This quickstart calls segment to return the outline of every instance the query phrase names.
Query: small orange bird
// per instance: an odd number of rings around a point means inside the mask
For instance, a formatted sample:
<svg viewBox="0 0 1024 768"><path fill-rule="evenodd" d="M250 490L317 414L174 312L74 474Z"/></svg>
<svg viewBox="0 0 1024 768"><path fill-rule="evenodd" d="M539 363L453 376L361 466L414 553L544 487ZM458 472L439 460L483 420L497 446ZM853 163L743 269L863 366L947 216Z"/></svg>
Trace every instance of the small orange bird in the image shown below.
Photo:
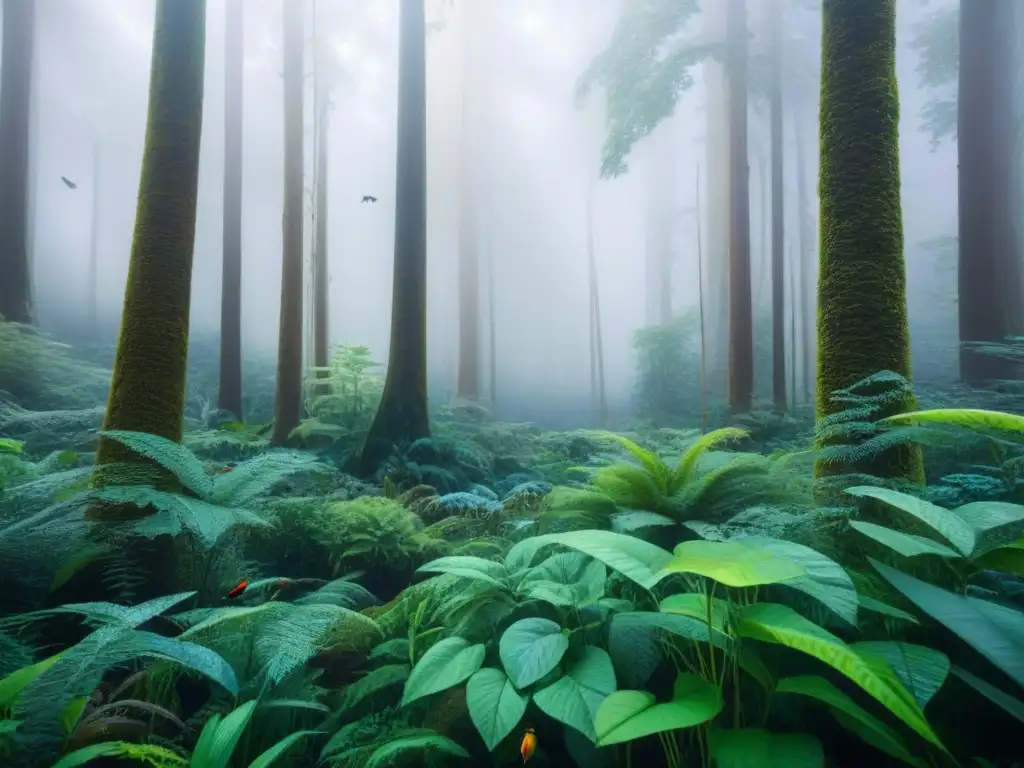
<svg viewBox="0 0 1024 768"><path fill-rule="evenodd" d="M522 738L520 748L520 753L524 764L532 757L536 749L537 743L537 739L535 731L532 727L528 727L525 732Z"/></svg>
<svg viewBox="0 0 1024 768"><path fill-rule="evenodd" d="M235 598L239 596L245 591L248 586L248 581L245 579L243 579L234 587L226 594L229 599Z"/></svg>

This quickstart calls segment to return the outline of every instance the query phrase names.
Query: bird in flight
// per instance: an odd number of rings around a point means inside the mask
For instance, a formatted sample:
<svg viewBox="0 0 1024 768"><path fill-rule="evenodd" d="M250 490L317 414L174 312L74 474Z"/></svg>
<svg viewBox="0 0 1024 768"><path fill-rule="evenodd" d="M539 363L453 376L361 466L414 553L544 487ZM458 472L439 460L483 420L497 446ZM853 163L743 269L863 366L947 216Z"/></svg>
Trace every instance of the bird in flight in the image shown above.
<svg viewBox="0 0 1024 768"><path fill-rule="evenodd" d="M71 181L65 177L61 175L61 179L66 186L71 189L77 189L77 184Z"/></svg>
<svg viewBox="0 0 1024 768"><path fill-rule="evenodd" d="M361 202L364 203L368 202L373 203L377 202L377 198L373 196L369 195L363 195Z"/></svg>

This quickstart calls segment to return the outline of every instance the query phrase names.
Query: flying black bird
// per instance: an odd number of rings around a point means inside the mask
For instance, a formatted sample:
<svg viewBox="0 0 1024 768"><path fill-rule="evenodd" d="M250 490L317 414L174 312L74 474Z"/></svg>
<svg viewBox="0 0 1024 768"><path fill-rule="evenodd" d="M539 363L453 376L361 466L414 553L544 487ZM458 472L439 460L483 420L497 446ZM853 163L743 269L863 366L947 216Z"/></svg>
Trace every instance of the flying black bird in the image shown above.
<svg viewBox="0 0 1024 768"><path fill-rule="evenodd" d="M77 189L77 184L71 181L65 177L61 175L61 179L66 186L71 189Z"/></svg>
<svg viewBox="0 0 1024 768"><path fill-rule="evenodd" d="M367 195L363 195L361 202L364 203L368 202L373 203L377 202L377 198L373 196Z"/></svg>

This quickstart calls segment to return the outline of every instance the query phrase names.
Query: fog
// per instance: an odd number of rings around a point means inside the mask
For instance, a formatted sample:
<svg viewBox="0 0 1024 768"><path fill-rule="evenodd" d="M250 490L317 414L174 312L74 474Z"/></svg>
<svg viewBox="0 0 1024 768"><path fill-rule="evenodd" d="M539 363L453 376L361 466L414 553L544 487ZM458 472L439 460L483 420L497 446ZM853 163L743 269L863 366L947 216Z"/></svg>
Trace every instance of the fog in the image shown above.
<svg viewBox="0 0 1024 768"><path fill-rule="evenodd" d="M429 361L434 401L451 397L457 358L457 270L460 166L464 146L479 190L481 276L494 264L497 365L505 419L550 419L590 398L585 202L592 183L607 391L613 412L627 407L635 373L631 335L650 320L646 251L652 171L671 169L670 209L694 208L699 172L706 197L707 67L693 67L694 85L680 99L671 118L635 145L625 176L597 180L606 106L599 86L579 109L573 99L576 80L608 41L620 9L618 0L476 0L482 31L472 44L474 95L462 137L462 1L428 0L428 163ZM39 318L44 326L73 325L85 306L93 193L99 195L100 320L113 329L118 323L130 250L144 134L155 0L38 0L33 129L33 267ZM332 343L367 344L379 361L387 360L394 227L398 0L294 0L307 5L306 33L327 41L344 72L332 88L329 182L330 331ZM921 110L930 95L919 86L919 53L911 44L917 25L952 1L900 0L898 25L902 194L916 378L948 381L956 377L955 257L942 263L923 243L956 234L957 188L955 142L933 143L922 127ZM243 275L243 356L276 354L282 247L283 145L280 0L245 0ZM206 77L191 318L193 333L216 333L219 327L224 143L224 1L208 0ZM812 198L816 193L817 93L820 15L809 10L788 21L802 43L791 50L786 91L810 144L807 170ZM755 322L772 301L762 265L769 263L759 196L768 134L767 108L750 106L751 229ZM677 311L697 303L695 216L678 212L672 226L672 297ZM755 37L775 0L748 0L751 34ZM312 78L306 94L307 187L312 173ZM99 151L99 187L94 190L93 147ZM798 211L787 201L787 220L795 231ZM313 228L308 216L305 227L307 261ZM924 348L918 340L937 335L939 346ZM796 184L794 172L787 170L787 197ZM360 203L363 194L377 196L377 204Z"/></svg>

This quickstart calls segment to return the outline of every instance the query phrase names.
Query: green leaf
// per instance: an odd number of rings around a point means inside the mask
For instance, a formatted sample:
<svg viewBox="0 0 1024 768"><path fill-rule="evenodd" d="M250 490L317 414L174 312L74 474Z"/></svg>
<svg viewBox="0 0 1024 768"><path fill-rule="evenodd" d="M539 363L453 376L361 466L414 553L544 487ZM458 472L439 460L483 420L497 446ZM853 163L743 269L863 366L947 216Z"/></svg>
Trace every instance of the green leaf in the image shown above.
<svg viewBox="0 0 1024 768"><path fill-rule="evenodd" d="M1024 538L1006 546L994 549L974 559L974 564L980 568L1001 571L1019 577L1024 577Z"/></svg>
<svg viewBox="0 0 1024 768"><path fill-rule="evenodd" d="M824 768L824 752L820 741L813 736L805 734L778 734L759 729L745 729L737 730L711 729L709 736L709 746L711 757L717 768Z"/></svg>
<svg viewBox="0 0 1024 768"><path fill-rule="evenodd" d="M131 743L122 741L108 741L87 746L67 754L60 758L51 768L77 768L77 766L86 765L100 758L107 757L118 758L123 757L156 768L169 768L173 766L186 766L186 760L170 750L156 745Z"/></svg>
<svg viewBox="0 0 1024 768"><path fill-rule="evenodd" d="M923 611L955 633L1018 683L1024 687L1024 613L1000 605L975 598L957 595L914 578L869 558L869 562L889 583Z"/></svg>
<svg viewBox="0 0 1024 768"><path fill-rule="evenodd" d="M163 437L147 433L121 430L105 430L98 433L102 437L116 441L136 453L155 462L176 477L184 487L193 492L201 499L208 498L212 491L213 481L207 473L204 464L187 448L181 444Z"/></svg>
<svg viewBox="0 0 1024 768"><path fill-rule="evenodd" d="M413 669L406 683L401 703L402 707L424 696L444 691L467 679L481 667L486 651L485 644L471 644L459 637L450 637L440 641L427 650Z"/></svg>
<svg viewBox="0 0 1024 768"><path fill-rule="evenodd" d="M479 670L470 677L466 690L466 701L470 717L488 749L492 751L509 735L519 722L526 710L528 697L520 695L502 670L488 667Z"/></svg>
<svg viewBox="0 0 1024 768"><path fill-rule="evenodd" d="M303 738L310 735L317 735L323 732L319 731L306 730L294 732L285 737L259 755L249 764L249 768L268 768L292 746Z"/></svg>
<svg viewBox="0 0 1024 768"><path fill-rule="evenodd" d="M969 672L957 666L952 666L952 673L1016 719L1024 723L1024 702L1007 694Z"/></svg>
<svg viewBox="0 0 1024 768"><path fill-rule="evenodd" d="M898 414L883 419L882 421L900 423L942 423L972 429L992 428L1005 431L1024 431L1024 417L1003 412L978 409L951 409L917 411Z"/></svg>
<svg viewBox="0 0 1024 768"><path fill-rule="evenodd" d="M857 625L858 595L852 579L845 569L838 563L808 546L765 536L746 536L739 540L753 546L765 549L793 561L804 568L804 574L782 582L781 585L804 593L818 601L852 626Z"/></svg>
<svg viewBox="0 0 1024 768"><path fill-rule="evenodd" d="M706 594L696 593L684 593L670 596L666 598L660 603L659 610L663 613L677 614L691 617L707 624L708 599ZM712 628L720 632L724 632L728 621L729 613L729 603L724 600L713 600L711 604L712 611L711 622Z"/></svg>
<svg viewBox="0 0 1024 768"><path fill-rule="evenodd" d="M506 567L500 563L473 556L449 556L433 560L418 568L416 572L431 573L449 573L463 577L480 580L502 589L509 589Z"/></svg>
<svg viewBox="0 0 1024 768"><path fill-rule="evenodd" d="M861 656L879 659L890 666L896 673L905 687L913 694L920 707L924 708L941 687L949 674L950 664L948 657L941 652L927 647L908 643L892 641L867 641L855 643L851 646Z"/></svg>
<svg viewBox="0 0 1024 768"><path fill-rule="evenodd" d="M784 678L778 681L775 692L803 695L817 700L829 706L833 715L841 725L857 735L865 742L885 753L917 768L924 768L925 762L912 755L905 743L893 729L866 711L829 681L819 676L808 675Z"/></svg>
<svg viewBox="0 0 1024 768"><path fill-rule="evenodd" d="M379 747L373 752L364 764L363 768L391 768L403 753L422 753L432 750L436 750L451 756L465 759L469 759L469 754L460 746L452 740L437 733L424 729L418 732L392 739ZM422 765L426 763L421 757L418 762Z"/></svg>
<svg viewBox="0 0 1024 768"><path fill-rule="evenodd" d="M499 655L508 675L517 688L521 689L539 680L556 667L568 648L568 639L557 623L547 619L537 618L528 618L517 621L505 630L499 642Z"/></svg>
<svg viewBox="0 0 1024 768"><path fill-rule="evenodd" d="M536 553L543 547L552 544L559 544L587 554L648 590L659 582L666 574L662 572L663 566L672 560L672 555L664 549L632 536L599 530L583 530L564 533L548 534L529 538L515 545L505 558L509 568L525 567Z"/></svg>
<svg viewBox="0 0 1024 768"><path fill-rule="evenodd" d="M858 597L861 608L893 618L909 621L915 624L920 624L916 617L909 613L868 596L862 595Z"/></svg>
<svg viewBox="0 0 1024 768"><path fill-rule="evenodd" d="M16 670L0 680L0 710L10 709L16 701L22 690L47 670L64 655L66 651L51 656L36 663Z"/></svg>
<svg viewBox="0 0 1024 768"><path fill-rule="evenodd" d="M533 698L538 707L549 716L575 729L586 736L592 741L596 741L595 720L597 712L604 699L616 690L616 680L611 658L604 650L591 646L586 646L576 661L568 665L564 676L552 684L535 693Z"/></svg>
<svg viewBox="0 0 1024 768"><path fill-rule="evenodd" d="M959 553L946 546L927 538L906 533L863 521L851 520L849 524L851 528L879 543L898 554L908 558L924 555L932 555L940 557L956 559L962 557Z"/></svg>
<svg viewBox="0 0 1024 768"><path fill-rule="evenodd" d="M602 747L614 744L633 741L651 735L696 726L714 719L722 709L722 702L718 688L698 675L680 674L676 681L673 701L658 704L653 695L645 691L620 691L610 694L601 704L596 715L595 726L598 746Z"/></svg>
<svg viewBox="0 0 1024 768"><path fill-rule="evenodd" d="M844 490L852 496L874 498L905 512L930 528L946 540L965 557L970 555L975 545L975 533L972 527L954 512L916 497L889 489L869 486L855 486Z"/></svg>
<svg viewBox="0 0 1024 768"><path fill-rule="evenodd" d="M258 704L258 698L241 704L222 718L216 713L204 726L193 750L191 764L203 768L227 768L230 764L233 753Z"/></svg>
<svg viewBox="0 0 1024 768"><path fill-rule="evenodd" d="M527 573L518 587L519 592L531 598L547 601L556 606L583 606L596 602L603 596L607 574L606 566L600 561L593 559L582 553L573 551L555 554Z"/></svg>
<svg viewBox="0 0 1024 768"><path fill-rule="evenodd" d="M846 676L882 704L907 725L936 747L946 749L932 730L915 699L888 666L871 659L866 659L836 637L786 606L775 604L753 604L742 609L736 630L741 636L789 647L812 656L827 664Z"/></svg>
<svg viewBox="0 0 1024 768"><path fill-rule="evenodd" d="M766 549L747 544L740 540L722 542L697 540L681 543L674 549L674 558L664 566L663 573L691 573L713 579L729 587L750 587L777 583L802 576L805 572L803 567L789 559Z"/></svg>

